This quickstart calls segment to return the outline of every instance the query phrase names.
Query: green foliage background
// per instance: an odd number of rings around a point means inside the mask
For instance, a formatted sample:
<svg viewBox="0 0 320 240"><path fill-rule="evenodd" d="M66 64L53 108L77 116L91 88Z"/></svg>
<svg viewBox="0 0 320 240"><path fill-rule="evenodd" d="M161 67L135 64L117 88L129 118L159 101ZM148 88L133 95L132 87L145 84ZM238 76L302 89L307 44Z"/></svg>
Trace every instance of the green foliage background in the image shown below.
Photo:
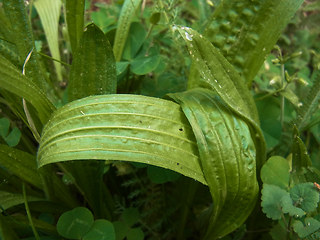
<svg viewBox="0 0 320 240"><path fill-rule="evenodd" d="M285 0L255 0L251 1L215 0L124 0L94 1L6 0L0 3L0 239L137 239L275 239L319 239L320 227L319 203L320 177L320 113L319 109L320 87L320 8L319 1Z"/></svg>

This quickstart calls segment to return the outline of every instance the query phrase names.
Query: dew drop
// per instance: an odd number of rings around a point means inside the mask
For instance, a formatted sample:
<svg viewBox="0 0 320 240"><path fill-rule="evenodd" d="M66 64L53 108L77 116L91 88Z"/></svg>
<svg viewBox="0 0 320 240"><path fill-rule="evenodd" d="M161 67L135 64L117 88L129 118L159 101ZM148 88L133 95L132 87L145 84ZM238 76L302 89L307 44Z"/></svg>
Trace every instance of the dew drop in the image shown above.
<svg viewBox="0 0 320 240"><path fill-rule="evenodd" d="M303 105L302 101L301 103L300 101L298 104L298 107L302 107Z"/></svg>
<svg viewBox="0 0 320 240"><path fill-rule="evenodd" d="M85 115L85 114L82 110L80 111L81 115Z"/></svg>
<svg viewBox="0 0 320 240"><path fill-rule="evenodd" d="M192 41L194 39L192 37L194 36L192 35L187 32L185 32L185 36L188 41Z"/></svg>

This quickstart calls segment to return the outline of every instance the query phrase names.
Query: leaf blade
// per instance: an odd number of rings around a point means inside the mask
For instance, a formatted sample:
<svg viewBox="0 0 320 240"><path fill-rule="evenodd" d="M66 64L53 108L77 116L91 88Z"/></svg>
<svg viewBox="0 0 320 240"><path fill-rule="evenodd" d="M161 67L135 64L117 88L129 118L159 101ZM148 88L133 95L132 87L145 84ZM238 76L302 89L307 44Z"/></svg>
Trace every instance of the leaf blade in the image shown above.
<svg viewBox="0 0 320 240"><path fill-rule="evenodd" d="M90 23L86 28L81 40L80 41L78 50L74 53L74 59L71 67L69 85L69 100L74 100L92 95L110 94L116 92L116 69L115 62L111 46L105 35L103 33L96 25Z"/></svg>
<svg viewBox="0 0 320 240"><path fill-rule="evenodd" d="M206 89L195 89L182 93L170 94L168 95L180 104L192 127L198 144L199 151L202 170L207 181L214 203L213 212L205 239L214 239L222 237L238 228L246 219L254 207L258 192L258 185L256 177L256 170L255 159L256 155L254 143L251 137L249 128L243 120L234 116L218 98L216 98L214 92Z"/></svg>
<svg viewBox="0 0 320 240"><path fill-rule="evenodd" d="M75 52L77 48L79 42L81 38L82 32L83 34L84 21L84 17L85 1L83 0L69 0L67 1L66 2L66 19L68 27L68 30L70 41L72 51Z"/></svg>
<svg viewBox="0 0 320 240"><path fill-rule="evenodd" d="M46 164L62 161L88 159L121 160L146 163L173 170L206 184L198 162L198 154L192 131L188 123L178 105L169 101L142 96L120 94L122 95L108 95L94 96L75 101L58 110L51 119L49 124L44 129L38 154L38 163L40 167Z"/></svg>
<svg viewBox="0 0 320 240"><path fill-rule="evenodd" d="M62 5L61 1L41 0L37 0L33 3L39 15L45 34L49 47L51 54L54 59L61 60L60 56L58 36L59 20L61 8ZM58 80L62 82L61 64L55 61L54 60L54 64L56 71Z"/></svg>
<svg viewBox="0 0 320 240"><path fill-rule="evenodd" d="M140 4L142 0L125 0L125 1L122 7L117 27L114 43L113 49L116 61L119 62L121 59L123 51L127 38L132 20L133 20L135 12Z"/></svg>

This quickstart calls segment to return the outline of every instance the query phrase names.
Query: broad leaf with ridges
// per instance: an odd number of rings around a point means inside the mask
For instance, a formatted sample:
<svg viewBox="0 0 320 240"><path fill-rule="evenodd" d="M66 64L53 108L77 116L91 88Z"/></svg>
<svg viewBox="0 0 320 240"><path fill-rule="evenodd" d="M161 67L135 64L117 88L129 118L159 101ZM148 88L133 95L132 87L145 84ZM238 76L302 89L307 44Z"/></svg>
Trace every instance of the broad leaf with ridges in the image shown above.
<svg viewBox="0 0 320 240"><path fill-rule="evenodd" d="M102 31L94 24L90 24L85 29L81 39L77 50L74 55L74 59L71 67L69 85L69 99L70 101L85 97L92 95L96 95L116 93L116 83L117 83L115 62L111 46L108 40Z"/></svg>
<svg viewBox="0 0 320 240"><path fill-rule="evenodd" d="M199 163L197 147L192 130L179 105L169 101L149 97L134 95L112 95L92 96L72 102L56 111L44 129L38 153L38 163L40 167L46 164L64 161L92 159L103 160L121 160L145 163L173 170L206 184Z"/></svg>
<svg viewBox="0 0 320 240"><path fill-rule="evenodd" d="M246 219L254 208L257 197L259 187L256 177L256 155L255 146L251 136L250 131L246 123L240 118L232 113L213 91L205 89L194 89L183 93L170 94L168 95L180 104L193 129L197 141L200 157L201 167L210 190L213 200L213 212L205 239L216 239L224 236L238 228Z"/></svg>

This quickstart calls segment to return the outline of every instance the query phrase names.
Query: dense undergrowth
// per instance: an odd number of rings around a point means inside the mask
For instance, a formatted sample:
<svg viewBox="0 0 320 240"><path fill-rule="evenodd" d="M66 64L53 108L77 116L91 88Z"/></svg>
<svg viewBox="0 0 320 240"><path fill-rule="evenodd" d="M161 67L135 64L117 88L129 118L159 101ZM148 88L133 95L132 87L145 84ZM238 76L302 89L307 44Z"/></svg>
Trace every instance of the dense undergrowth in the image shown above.
<svg viewBox="0 0 320 240"><path fill-rule="evenodd" d="M219 239L320 239L319 193L320 189L320 113L319 108L320 86L320 1L284 0L220 0L157 0L94 1L58 0L1 0L0 5L0 195L0 239L81 239L85 240L102 239L132 240L147 239Z"/></svg>

